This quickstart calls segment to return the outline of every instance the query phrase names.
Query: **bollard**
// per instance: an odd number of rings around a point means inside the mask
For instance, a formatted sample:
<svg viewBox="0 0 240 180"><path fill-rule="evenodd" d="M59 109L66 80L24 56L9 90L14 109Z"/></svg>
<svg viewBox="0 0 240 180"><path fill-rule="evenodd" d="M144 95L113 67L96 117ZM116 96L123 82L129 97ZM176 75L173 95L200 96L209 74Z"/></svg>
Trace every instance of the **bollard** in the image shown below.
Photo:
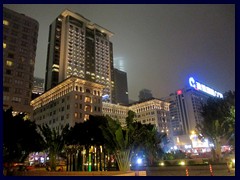
<svg viewBox="0 0 240 180"><path fill-rule="evenodd" d="M186 176L189 176L189 171L187 166L186 169Z"/></svg>
<svg viewBox="0 0 240 180"><path fill-rule="evenodd" d="M227 161L227 165L226 163L228 172L230 175L230 166L228 162Z"/></svg>
<svg viewBox="0 0 240 180"><path fill-rule="evenodd" d="M209 164L209 168L211 176L213 176L213 173L212 166L213 165Z"/></svg>
<svg viewBox="0 0 240 180"><path fill-rule="evenodd" d="M135 176L139 176L139 171L135 171Z"/></svg>

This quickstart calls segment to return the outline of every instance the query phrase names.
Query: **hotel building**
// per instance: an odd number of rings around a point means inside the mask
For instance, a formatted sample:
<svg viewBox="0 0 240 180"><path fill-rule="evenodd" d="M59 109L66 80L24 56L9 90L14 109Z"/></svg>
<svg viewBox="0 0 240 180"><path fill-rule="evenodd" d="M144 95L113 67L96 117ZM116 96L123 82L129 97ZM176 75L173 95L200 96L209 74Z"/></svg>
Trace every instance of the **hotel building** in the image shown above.
<svg viewBox="0 0 240 180"><path fill-rule="evenodd" d="M85 80L104 85L103 94L105 101L111 102L113 98L114 79L113 64L113 46L109 38L113 36L113 33L106 29L94 23L77 13L67 10L65 10L58 16L50 26L49 35L47 60L45 80L45 89L46 91L54 87L67 78L73 75Z"/></svg>
<svg viewBox="0 0 240 180"><path fill-rule="evenodd" d="M102 111L103 115L108 115L112 118L120 121L124 127L126 118L128 115L128 111L130 110L136 113L136 121L140 122L143 124L151 124L156 125L158 131L160 132L164 132L168 134L170 133L169 130L169 107L170 103L157 99L153 99L137 103L127 106L118 105L118 104L103 103L103 109Z"/></svg>
<svg viewBox="0 0 240 180"><path fill-rule="evenodd" d="M39 125L48 124L52 129L57 127L61 129L67 124L74 127L75 123L83 122L88 120L90 115L102 115L102 91L104 87L103 85L81 79L73 76L66 79L62 82L47 91L40 96L31 101L33 108L32 120L36 122Z"/></svg>

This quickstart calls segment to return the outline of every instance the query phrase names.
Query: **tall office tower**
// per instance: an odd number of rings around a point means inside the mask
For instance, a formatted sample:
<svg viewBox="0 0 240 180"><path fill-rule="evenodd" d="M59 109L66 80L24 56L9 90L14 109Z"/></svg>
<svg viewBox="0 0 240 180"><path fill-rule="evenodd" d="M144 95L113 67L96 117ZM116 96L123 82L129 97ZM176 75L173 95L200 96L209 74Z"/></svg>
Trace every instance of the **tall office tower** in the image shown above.
<svg viewBox="0 0 240 180"><path fill-rule="evenodd" d="M178 147L183 148L186 144L188 148L189 147L196 147L205 146L200 142L196 140L198 139L195 135L196 125L202 122L203 118L201 115L202 105L206 103L207 99L212 96L218 98L223 98L222 94L205 85L194 80L191 76L189 79L189 85L182 89L177 90L176 92L171 94L168 98L164 98L170 103L170 116L171 132L172 138L174 142Z"/></svg>
<svg viewBox="0 0 240 180"><path fill-rule="evenodd" d="M67 10L65 10L60 14L50 26L48 45L48 50L45 81L45 91L55 86L67 78L73 75L85 80L90 81L104 85L103 94L105 100L111 102L112 92L114 86L113 75L113 46L109 39L113 34L112 32L98 25L93 23L81 15Z"/></svg>
<svg viewBox="0 0 240 180"><path fill-rule="evenodd" d="M24 15L3 7L3 109L7 109L12 106L14 112L24 112L30 114L32 109L30 106L31 97L31 93L33 85L34 70L37 42L39 25L37 21L31 18Z"/></svg>
<svg viewBox="0 0 240 180"><path fill-rule="evenodd" d="M115 68L114 69L114 84L115 82L114 90L114 94L113 103L118 103L123 105L127 105L129 104L128 95L128 90L127 77L127 73L119 70Z"/></svg>

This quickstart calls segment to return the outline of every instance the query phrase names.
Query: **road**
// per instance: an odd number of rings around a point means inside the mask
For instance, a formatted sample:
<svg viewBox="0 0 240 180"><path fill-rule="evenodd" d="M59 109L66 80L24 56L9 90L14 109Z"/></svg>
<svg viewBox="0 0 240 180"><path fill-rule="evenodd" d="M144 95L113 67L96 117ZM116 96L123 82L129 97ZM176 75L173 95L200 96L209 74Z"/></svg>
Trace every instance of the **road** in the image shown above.
<svg viewBox="0 0 240 180"><path fill-rule="evenodd" d="M149 167L146 169L147 173L147 176L186 176L187 173L190 176L235 176L235 168L228 169L226 165L212 165L212 174L210 171L210 166L208 165L205 165L201 166L169 166L153 167Z"/></svg>

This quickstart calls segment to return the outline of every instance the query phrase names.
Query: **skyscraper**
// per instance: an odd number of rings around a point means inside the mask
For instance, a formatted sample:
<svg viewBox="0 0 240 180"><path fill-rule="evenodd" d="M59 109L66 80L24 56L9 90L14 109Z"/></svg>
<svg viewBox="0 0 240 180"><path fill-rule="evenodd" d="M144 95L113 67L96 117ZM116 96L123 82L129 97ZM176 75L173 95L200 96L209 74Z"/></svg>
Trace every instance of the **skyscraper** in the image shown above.
<svg viewBox="0 0 240 180"><path fill-rule="evenodd" d="M198 146L202 146L202 144L193 144L197 142L195 140L193 143L193 134L195 139L198 139L195 136L196 125L201 123L203 120L201 113L202 109L202 105L206 103L208 98L211 97L222 98L223 96L222 94L203 84L196 81L191 77L189 79L189 85L184 88L178 90L174 93L170 94L170 96L164 99L170 103L170 122L172 139L177 146L183 149L185 145L190 145L194 148Z"/></svg>
<svg viewBox="0 0 240 180"><path fill-rule="evenodd" d="M33 99L37 97L43 93L44 93L44 80L43 78L35 77L34 78L32 92L32 99Z"/></svg>
<svg viewBox="0 0 240 180"><path fill-rule="evenodd" d="M7 109L12 106L14 111L19 112L24 112L30 114L32 109L30 106L31 96L31 92L33 85L34 66L35 62L39 23L35 20L31 18L24 15L3 7L3 109Z"/></svg>
<svg viewBox="0 0 240 180"><path fill-rule="evenodd" d="M101 84L105 86L103 93L105 100L111 102L112 92L114 85L113 74L113 46L109 39L114 34L106 29L98 25L93 23L81 15L67 10L65 10L58 16L50 26L49 35L47 60L45 82L45 91L55 86L67 78L73 75L85 80Z"/></svg>
<svg viewBox="0 0 240 180"><path fill-rule="evenodd" d="M123 105L127 105L129 104L128 93L127 75L127 73L119 70L115 68L114 69L114 84L115 82L114 90L114 94L113 103L118 103Z"/></svg>

